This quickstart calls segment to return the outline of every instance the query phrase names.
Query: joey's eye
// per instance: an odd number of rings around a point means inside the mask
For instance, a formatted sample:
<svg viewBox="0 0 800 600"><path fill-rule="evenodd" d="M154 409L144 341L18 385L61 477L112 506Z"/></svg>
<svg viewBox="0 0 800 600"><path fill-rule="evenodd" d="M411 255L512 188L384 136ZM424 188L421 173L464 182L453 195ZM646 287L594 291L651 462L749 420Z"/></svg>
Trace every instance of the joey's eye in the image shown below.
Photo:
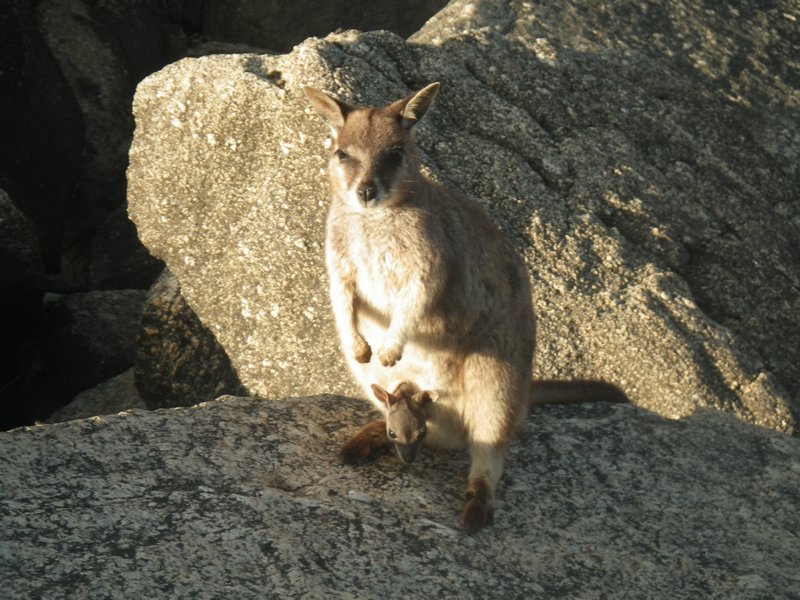
<svg viewBox="0 0 800 600"><path fill-rule="evenodd" d="M391 430L389 430L388 433L389 438L393 440L395 440L397 439L397 435L395 431Z"/></svg>
<svg viewBox="0 0 800 600"><path fill-rule="evenodd" d="M427 431L425 427L421 427L418 433L420 440L425 438Z"/></svg>
<svg viewBox="0 0 800 600"><path fill-rule="evenodd" d="M339 161L344 163L345 162L349 161L350 157L348 154L340 149L337 149L334 154L338 159Z"/></svg>

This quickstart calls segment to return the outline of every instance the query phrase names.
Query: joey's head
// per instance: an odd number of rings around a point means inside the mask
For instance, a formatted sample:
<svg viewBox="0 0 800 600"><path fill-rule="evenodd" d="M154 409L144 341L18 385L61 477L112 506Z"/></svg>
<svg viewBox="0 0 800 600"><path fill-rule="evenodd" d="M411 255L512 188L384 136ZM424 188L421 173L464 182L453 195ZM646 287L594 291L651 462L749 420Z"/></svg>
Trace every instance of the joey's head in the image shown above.
<svg viewBox="0 0 800 600"><path fill-rule="evenodd" d="M428 109L438 92L439 84L433 83L417 92L383 107L376 108L352 106L312 87L305 87L304 91L315 109L331 128L332 150L328 167L333 194L356 210L390 206L401 202L406 198L418 176L419 162L412 135L413 129Z"/></svg>
<svg viewBox="0 0 800 600"><path fill-rule="evenodd" d="M427 418L425 407L438 398L437 393L430 391L422 391L415 393L408 392L402 383L392 394L374 383L372 389L375 396L386 408L385 416L387 435L390 441L394 446L400 459L403 463L410 464L415 460L420 444L427 434L426 422Z"/></svg>

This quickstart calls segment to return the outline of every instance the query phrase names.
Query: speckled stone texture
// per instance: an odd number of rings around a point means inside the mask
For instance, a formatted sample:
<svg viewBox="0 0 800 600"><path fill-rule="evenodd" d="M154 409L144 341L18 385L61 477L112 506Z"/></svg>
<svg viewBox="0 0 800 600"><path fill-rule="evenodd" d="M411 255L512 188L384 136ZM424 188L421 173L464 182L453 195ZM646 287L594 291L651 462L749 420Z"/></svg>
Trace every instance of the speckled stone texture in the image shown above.
<svg viewBox="0 0 800 600"><path fill-rule="evenodd" d="M418 462L404 470L392 453L357 468L335 464L335 450L367 418L360 403L337 396L270 400L230 397L195 407L131 413L0 433L0 579L7 598L140 598L395 597L399 589L417 598L652 597L790 598L800 589L800 446L796 439L738 421L730 415L708 410L674 422L631 405L538 408L511 449L499 492L495 525L470 538L457 525L467 460L465 454L423 452Z"/></svg>

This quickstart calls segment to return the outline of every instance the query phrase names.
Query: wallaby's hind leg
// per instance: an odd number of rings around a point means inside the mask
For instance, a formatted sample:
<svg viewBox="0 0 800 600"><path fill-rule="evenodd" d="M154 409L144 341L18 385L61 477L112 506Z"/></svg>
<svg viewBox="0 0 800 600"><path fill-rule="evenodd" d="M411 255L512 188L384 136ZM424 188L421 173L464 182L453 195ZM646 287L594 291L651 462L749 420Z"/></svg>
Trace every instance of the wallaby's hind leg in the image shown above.
<svg viewBox="0 0 800 600"><path fill-rule="evenodd" d="M465 494L466 504L462 514L462 524L467 534L473 534L483 527L492 523L494 512L494 498L496 486L502 472L505 452L505 444L488 445L472 443L470 447L471 465L468 485Z"/></svg>
<svg viewBox="0 0 800 600"><path fill-rule="evenodd" d="M379 420L368 424L364 427L341 448L339 455L341 462L348 464L354 464L365 460L369 458L379 449L388 446L389 440L386 431L386 424L384 420Z"/></svg>
<svg viewBox="0 0 800 600"><path fill-rule="evenodd" d="M473 354L465 364L464 381L463 416L467 431L471 463L467 489L465 495L467 501L462 516L462 525L469 535L492 522L494 509L496 487L501 476L508 444L520 420L524 418L529 396L530 377L529 356L523 361L504 360L494 353Z"/></svg>

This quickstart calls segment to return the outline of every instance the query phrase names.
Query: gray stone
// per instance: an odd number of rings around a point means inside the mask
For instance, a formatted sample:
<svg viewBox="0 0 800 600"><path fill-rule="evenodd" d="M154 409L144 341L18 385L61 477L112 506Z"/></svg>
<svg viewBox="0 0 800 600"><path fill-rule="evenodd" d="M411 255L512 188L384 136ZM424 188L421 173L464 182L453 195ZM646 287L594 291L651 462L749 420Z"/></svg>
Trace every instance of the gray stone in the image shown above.
<svg viewBox="0 0 800 600"><path fill-rule="evenodd" d="M99 418L0 433L0 572L6 596L16 598L186 598L397 597L398 591L415 598L655 597L791 598L800 586L800 446L797 439L744 423L717 411L706 410L673 422L640 408L623 405L538 408L511 449L500 487L494 525L469 538L459 530L458 517L467 457L459 453L422 453L418 462L403 470L393 453L356 468L335 464L335 451L366 417L361 403L335 396L266 401L233 397L194 407Z"/></svg>
<svg viewBox="0 0 800 600"><path fill-rule="evenodd" d="M185 42L163 16L163 4L157 0L108 0L100 3L83 0L44 0L35 6L38 25L61 70L73 89L86 125L85 137L86 151L81 157L80 174L67 217L68 241L72 243L94 232L114 209L124 204L127 154L134 125L130 110L133 91L141 78L182 55L185 50Z"/></svg>
<svg viewBox="0 0 800 600"><path fill-rule="evenodd" d="M16 206L8 193L0 188L0 302L9 302L14 295L24 295L31 291L38 291L41 295L44 273L40 247L35 227Z"/></svg>
<svg viewBox="0 0 800 600"><path fill-rule="evenodd" d="M152 257L138 240L135 227L128 218L126 206L120 206L110 214L99 229L92 242L91 256L88 268L89 282L91 289L149 289L164 269L163 263Z"/></svg>
<svg viewBox="0 0 800 600"><path fill-rule="evenodd" d="M0 129L0 186L13 198L15 203L36 228L43 257L49 270L58 270L67 204L78 178L83 148L84 124L80 110L68 82L60 70L37 27L34 4L23 0L8 0L0 3Z"/></svg>
<svg viewBox="0 0 800 600"><path fill-rule="evenodd" d="M630 47L617 50L614 43L591 52L537 35L533 4L495 9L488 3L455 4L408 42L386 32L347 32L305 41L286 56L217 56L178 62L141 82L133 105L137 124L129 170L129 212L146 247L173 270L189 305L223 345L245 388L255 395L278 397L330 392L355 393L339 353L328 305L323 260L323 225L326 203L324 127L307 106L300 87L311 84L363 104L382 104L436 79L444 83L436 104L419 127L418 140L431 176L458 188L484 205L527 259L540 326L536 371L539 377L600 377L620 384L636 403L669 417L686 416L703 407L721 408L750 422L785 431L795 428L791 407L800 389L800 282L795 180L786 154L774 153L776 139L798 140L800 125L777 100L762 110L735 102L700 74ZM476 26L462 26L452 12L472 10ZM763 67L779 71L780 44ZM737 19L731 16L708 22L718 28ZM761 16L769 22L785 17L768 11ZM780 28L763 27L763 35L776 35Z"/></svg>
<svg viewBox="0 0 800 600"><path fill-rule="evenodd" d="M45 316L44 321L43 348L44 360L51 378L58 383L61 393L70 396L94 386L132 367L134 363L135 341L142 309L147 292L143 290L113 290L47 296L44 305Z"/></svg>
<svg viewBox="0 0 800 600"><path fill-rule="evenodd" d="M644 55L692 77L729 101L757 106L765 104L775 107L796 107L799 100L796 80L793 76L800 66L800 60L790 43L797 27L796 5L785 1L764 5L730 4L711 11L706 5L688 0L674 0L668 4L653 2L580 0L528 4L464 0L454 0L432 18L410 39L426 43L435 43L470 29L491 29L527 46L543 58L556 58L562 48L585 54L615 54ZM797 153L796 143L779 150Z"/></svg>
<svg viewBox="0 0 800 600"><path fill-rule="evenodd" d="M78 394L70 403L54 412L46 419L46 423L55 423L80 419L96 416L110 415L129 410L146 408L146 404L138 394L135 386L133 369L131 368L105 382Z"/></svg>
<svg viewBox="0 0 800 600"><path fill-rule="evenodd" d="M135 368L136 387L149 408L153 409L177 406L187 406L211 400L221 395L241 392L242 387L225 351L212 334L200 321L181 296L179 281L166 269L149 291L144 305L136 339Z"/></svg>
<svg viewBox="0 0 800 600"><path fill-rule="evenodd" d="M430 17L446 4L446 0L383 0L378 8L373 2L348 0L307 0L303 2L285 2L278 0L218 0L205 3L202 26L204 34L214 40L229 42L244 43L272 51L287 52L308 36L323 36L334 30L345 28L368 30L378 29L391 31L403 37L407 37L416 31Z"/></svg>
<svg viewBox="0 0 800 600"><path fill-rule="evenodd" d="M11 198L4 190L0 189L0 314L3 320L0 337L0 388L0 429L31 422L37 415L22 397L31 373L36 369L35 341L40 327L40 304L43 293L44 267L36 228L15 205Z"/></svg>

